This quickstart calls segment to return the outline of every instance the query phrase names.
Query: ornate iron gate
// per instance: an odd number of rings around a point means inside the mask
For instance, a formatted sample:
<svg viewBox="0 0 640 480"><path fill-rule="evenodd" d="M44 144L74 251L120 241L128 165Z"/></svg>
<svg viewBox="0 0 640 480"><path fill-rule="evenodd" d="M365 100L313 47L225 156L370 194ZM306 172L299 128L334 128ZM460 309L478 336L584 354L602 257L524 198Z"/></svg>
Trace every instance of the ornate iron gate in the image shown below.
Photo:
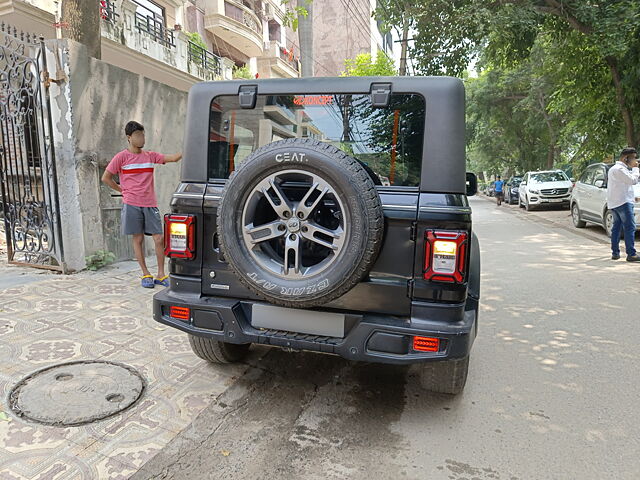
<svg viewBox="0 0 640 480"><path fill-rule="evenodd" d="M2 202L0 212L3 217L9 262L65 271L60 223L56 168L53 141L45 47L43 38L20 32L1 23L0 30L0 190Z"/></svg>

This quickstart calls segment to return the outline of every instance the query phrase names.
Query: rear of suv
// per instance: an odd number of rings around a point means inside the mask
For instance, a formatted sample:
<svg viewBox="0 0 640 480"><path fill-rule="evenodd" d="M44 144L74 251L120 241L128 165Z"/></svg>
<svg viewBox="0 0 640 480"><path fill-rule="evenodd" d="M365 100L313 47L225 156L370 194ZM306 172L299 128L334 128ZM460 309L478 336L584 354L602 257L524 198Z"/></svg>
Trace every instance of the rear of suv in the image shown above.
<svg viewBox="0 0 640 480"><path fill-rule="evenodd" d="M461 393L466 381L471 347L476 335L480 293L480 251L467 198L477 189L474 175L465 174L464 89L460 80L442 77L432 78L360 77L201 83L190 89L181 182L171 201L171 213L165 217L166 254L170 257L170 287L154 296L154 319L188 333L193 352L215 364L241 361L252 343L333 354L352 360L376 363L420 364L422 384L429 390L452 394Z"/></svg>
<svg viewBox="0 0 640 480"><path fill-rule="evenodd" d="M518 204L520 208L524 208L528 211L536 207L557 205L568 208L570 203L570 199L573 183L562 170L543 171L527 172L524 176L518 187L519 191Z"/></svg>
<svg viewBox="0 0 640 480"><path fill-rule="evenodd" d="M571 214L575 228L584 228L589 222L602 226L610 237L613 224L613 215L607 206L608 173L613 164L597 163L588 166L579 178L572 192L571 199ZM640 202L636 201L634 208L637 229L640 230ZM640 198L640 185L634 185L635 199Z"/></svg>

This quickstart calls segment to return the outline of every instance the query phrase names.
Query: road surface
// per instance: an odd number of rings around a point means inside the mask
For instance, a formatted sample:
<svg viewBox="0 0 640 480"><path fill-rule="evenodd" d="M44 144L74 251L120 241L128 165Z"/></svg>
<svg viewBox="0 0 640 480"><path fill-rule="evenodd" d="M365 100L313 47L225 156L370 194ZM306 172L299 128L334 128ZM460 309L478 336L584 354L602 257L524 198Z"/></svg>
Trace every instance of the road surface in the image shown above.
<svg viewBox="0 0 640 480"><path fill-rule="evenodd" d="M473 220L482 248L482 304L479 334L473 349L469 377L464 394L454 398L422 392L413 368L351 363L336 357L258 348L247 361L253 366L231 387L208 406L192 424L142 467L133 478L219 479L482 479L640 479L640 377L638 373L640 342L640 265L610 260L610 252L597 229L587 230L588 235L519 213L517 207L497 207L483 198L472 198Z"/></svg>

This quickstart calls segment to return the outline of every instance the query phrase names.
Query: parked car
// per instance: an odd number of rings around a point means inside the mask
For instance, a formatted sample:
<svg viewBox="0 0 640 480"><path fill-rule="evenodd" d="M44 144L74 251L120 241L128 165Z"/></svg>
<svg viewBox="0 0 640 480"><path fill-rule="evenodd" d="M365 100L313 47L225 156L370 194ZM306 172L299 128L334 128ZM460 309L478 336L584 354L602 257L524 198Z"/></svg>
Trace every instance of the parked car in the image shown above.
<svg viewBox="0 0 640 480"><path fill-rule="evenodd" d="M511 176L505 186L505 193L504 197L506 203L511 204L509 205L518 203L519 189L520 182L522 181L522 176Z"/></svg>
<svg viewBox="0 0 640 480"><path fill-rule="evenodd" d="M486 194L491 197L494 197L495 195L495 181L492 181L487 185Z"/></svg>
<svg viewBox="0 0 640 480"><path fill-rule="evenodd" d="M421 77L376 78L354 77L211 82L194 85L189 93L181 180L171 202L171 213L165 216L165 251L170 258L170 286L154 296L154 320L187 333L193 353L209 362L223 364L242 361L252 344L334 354L356 362L417 364L423 388L441 393L458 394L466 383L470 352L477 332L480 291L480 251L467 196L477 193L476 175L465 173L465 108L463 83L455 78ZM411 133L411 142L401 144L400 169L394 170L392 157L362 140L374 132L380 142L396 142L393 118ZM360 132L348 146L343 140L343 129ZM355 113L343 118L340 106L349 104ZM380 175L389 176L388 185L380 181ZM290 123L298 121L297 135Z"/></svg>
<svg viewBox="0 0 640 480"><path fill-rule="evenodd" d="M527 172L524 176L519 186L518 206L528 211L540 206L560 205L568 208L570 204L570 197L573 183L562 170L543 171Z"/></svg>
<svg viewBox="0 0 640 480"><path fill-rule="evenodd" d="M587 167L577 181L570 200L573 223L576 228L584 228L588 222L602 226L610 237L613 223L613 216L607 205L608 171L614 164L596 163ZM640 203L636 201L634 212L638 231L640 229ZM640 198L640 185L634 185L636 199Z"/></svg>

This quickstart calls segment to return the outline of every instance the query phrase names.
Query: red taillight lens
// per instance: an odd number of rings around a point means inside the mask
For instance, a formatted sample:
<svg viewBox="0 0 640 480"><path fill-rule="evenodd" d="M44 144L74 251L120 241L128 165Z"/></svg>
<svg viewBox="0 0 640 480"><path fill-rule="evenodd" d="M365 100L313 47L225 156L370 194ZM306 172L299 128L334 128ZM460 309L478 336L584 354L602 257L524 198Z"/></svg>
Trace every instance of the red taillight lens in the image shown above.
<svg viewBox="0 0 640 480"><path fill-rule="evenodd" d="M426 280L450 283L461 283L465 280L466 266L467 232L426 230L425 234L425 259L423 277Z"/></svg>
<svg viewBox="0 0 640 480"><path fill-rule="evenodd" d="M432 352L439 352L440 342L439 338L415 336L413 340L413 349L417 351Z"/></svg>
<svg viewBox="0 0 640 480"><path fill-rule="evenodd" d="M165 217L165 255L169 257L191 259L195 257L195 216L189 215L181 215L167 214Z"/></svg>
<svg viewBox="0 0 640 480"><path fill-rule="evenodd" d="M183 320L187 320L187 322L190 318L190 308L186 307L171 306L169 310L169 316L176 319Z"/></svg>

